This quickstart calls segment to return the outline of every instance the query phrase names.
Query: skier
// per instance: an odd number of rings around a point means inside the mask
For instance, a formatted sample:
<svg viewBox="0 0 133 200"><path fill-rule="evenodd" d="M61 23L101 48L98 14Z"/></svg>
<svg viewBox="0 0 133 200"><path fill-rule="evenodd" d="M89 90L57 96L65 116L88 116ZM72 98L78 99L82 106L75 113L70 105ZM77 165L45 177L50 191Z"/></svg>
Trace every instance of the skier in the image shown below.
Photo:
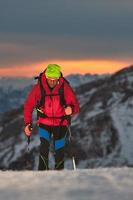
<svg viewBox="0 0 133 200"><path fill-rule="evenodd" d="M73 90L69 84L62 75L60 66L56 64L49 64L43 73L41 73L38 79L38 84L34 85L32 89L28 95L24 104L24 122L25 126L24 131L27 137L30 137L32 132L31 128L32 126L32 114L35 107L37 111L37 118L38 130L40 137L40 144L39 163L38 170L48 170L49 168L48 158L49 152L50 142L52 138L54 142L54 146L55 156L54 154L55 162L55 170L59 170L64 169L64 152L65 142L67 131L67 127L69 124L71 115L77 114L79 111L79 104L77 99Z"/></svg>

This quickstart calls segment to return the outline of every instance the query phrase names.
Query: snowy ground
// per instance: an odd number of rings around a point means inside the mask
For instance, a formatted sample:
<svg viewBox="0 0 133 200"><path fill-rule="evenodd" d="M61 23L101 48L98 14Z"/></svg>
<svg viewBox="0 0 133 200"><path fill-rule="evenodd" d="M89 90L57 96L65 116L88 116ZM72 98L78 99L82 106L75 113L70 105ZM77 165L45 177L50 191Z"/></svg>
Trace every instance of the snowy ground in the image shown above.
<svg viewBox="0 0 133 200"><path fill-rule="evenodd" d="M46 172L28 171L17 172L7 171L0 171L0 200L22 200L26 199L31 200L43 200L41 199L50 200L70 200L68 199L77 200L133 200L133 168L106 168L102 169L98 169L80 170L73 171L69 170L59 171L50 171Z"/></svg>

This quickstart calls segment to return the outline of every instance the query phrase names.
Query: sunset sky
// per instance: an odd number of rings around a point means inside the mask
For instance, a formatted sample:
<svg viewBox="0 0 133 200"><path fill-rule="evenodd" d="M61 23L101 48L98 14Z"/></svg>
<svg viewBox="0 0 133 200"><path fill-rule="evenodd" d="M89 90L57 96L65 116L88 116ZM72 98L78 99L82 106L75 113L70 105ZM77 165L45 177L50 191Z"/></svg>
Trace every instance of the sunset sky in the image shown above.
<svg viewBox="0 0 133 200"><path fill-rule="evenodd" d="M112 73L120 69L133 64L133 28L132 24L133 20L133 2L130 0L64 0L22 0L24 1L16 0L2 0L0 3L0 76L33 76L44 70L49 63L55 63L61 65L63 73L66 75L70 73L101 73Z"/></svg>

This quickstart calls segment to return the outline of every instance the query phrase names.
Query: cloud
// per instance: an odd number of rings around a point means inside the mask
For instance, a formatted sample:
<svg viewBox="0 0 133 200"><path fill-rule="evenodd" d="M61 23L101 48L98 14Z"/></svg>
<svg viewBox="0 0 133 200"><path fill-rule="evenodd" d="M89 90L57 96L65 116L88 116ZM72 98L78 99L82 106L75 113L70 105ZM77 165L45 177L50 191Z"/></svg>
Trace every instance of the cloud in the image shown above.
<svg viewBox="0 0 133 200"><path fill-rule="evenodd" d="M71 60L78 59L76 60L85 59L106 59L124 60L132 58L133 46L129 41L118 40L110 39L99 40L99 38L91 38L83 37L85 38L75 37L55 37L31 35L13 36L9 35L7 43L3 38L3 42L0 45L0 63L1 67L5 67L13 62L16 65L20 63L24 64L42 61L57 59Z"/></svg>
<svg viewBox="0 0 133 200"><path fill-rule="evenodd" d="M133 39L132 41L133 29L132 22L133 18L133 14L132 10L133 2L129 0L126 1L122 0L108 1L110 0L89 0L91 1L83 0L55 0L57 1L49 0L22 0L24 1L16 0L3 0L0 4L0 67L5 66L10 63L24 63L36 61L40 61L50 59L87 59L92 58L123 59L132 59L133 49Z"/></svg>
<svg viewBox="0 0 133 200"><path fill-rule="evenodd" d="M83 0L55 0L57 1L49 0L39 0L38 2L35 0L25 0L21 1L19 0L15 0L9 1L5 0L0 6L0 20L1 24L0 31L5 32L30 33L35 33L55 35L69 34L72 35L99 35L112 33L116 30L115 34L123 29L125 26L128 27L132 21L133 14L132 13L132 2L126 1L126 5L123 1L115 1L101 0L95 0L91 1ZM133 30L132 26L129 27Z"/></svg>

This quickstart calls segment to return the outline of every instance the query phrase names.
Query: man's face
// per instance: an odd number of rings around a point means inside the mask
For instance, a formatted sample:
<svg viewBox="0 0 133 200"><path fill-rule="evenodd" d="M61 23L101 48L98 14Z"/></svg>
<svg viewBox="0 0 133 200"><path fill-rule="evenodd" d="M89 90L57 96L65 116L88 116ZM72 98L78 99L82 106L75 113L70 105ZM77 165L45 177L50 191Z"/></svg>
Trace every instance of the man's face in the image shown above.
<svg viewBox="0 0 133 200"><path fill-rule="evenodd" d="M49 88L54 88L57 84L59 79L57 78L48 78L47 76L47 81L49 86L51 87Z"/></svg>

